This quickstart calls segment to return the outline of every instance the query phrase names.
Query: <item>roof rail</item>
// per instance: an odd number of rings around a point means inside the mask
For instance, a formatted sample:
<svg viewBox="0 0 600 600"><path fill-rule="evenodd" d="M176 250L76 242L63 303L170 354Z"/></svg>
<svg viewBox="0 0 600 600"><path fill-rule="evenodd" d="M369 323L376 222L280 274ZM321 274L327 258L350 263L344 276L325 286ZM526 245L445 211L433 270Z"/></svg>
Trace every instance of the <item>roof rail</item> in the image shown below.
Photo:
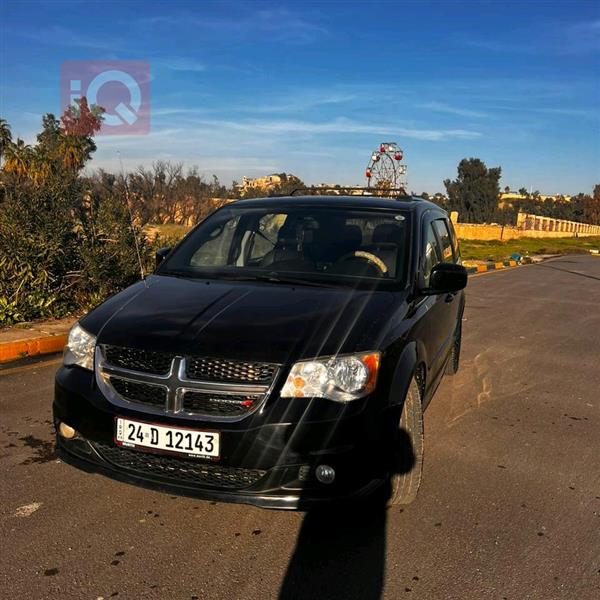
<svg viewBox="0 0 600 600"><path fill-rule="evenodd" d="M318 195L335 193L333 195L350 195L363 196L405 198L410 197L404 188L375 188L371 187L335 186L327 187L313 186L311 187L303 187L292 190L287 196L293 196L301 192L307 195Z"/></svg>

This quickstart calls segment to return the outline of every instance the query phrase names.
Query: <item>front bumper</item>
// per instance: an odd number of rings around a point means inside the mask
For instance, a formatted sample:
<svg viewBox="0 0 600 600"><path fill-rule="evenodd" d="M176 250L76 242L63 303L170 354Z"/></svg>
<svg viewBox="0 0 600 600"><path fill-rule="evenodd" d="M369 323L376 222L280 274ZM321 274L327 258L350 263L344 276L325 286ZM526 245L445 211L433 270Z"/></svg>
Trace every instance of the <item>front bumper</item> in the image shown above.
<svg viewBox="0 0 600 600"><path fill-rule="evenodd" d="M99 473L124 482L176 494L220 501L246 503L267 508L306 509L332 502L358 499L367 496L386 479L381 404L373 397L345 405L318 399L308 400L272 398L262 410L236 423L205 423L166 415L159 420L162 424L197 429L218 429L221 434L221 457L217 463L206 460L168 457L120 448L113 443L115 416L148 421L157 421L133 405L129 408L118 407L108 402L96 386L93 374L76 367L63 367L57 373L55 386L54 423L65 422L79 433L72 441L57 436L57 453L65 462L89 472ZM314 471L318 464L328 464L336 470L334 483L324 484L317 481Z"/></svg>

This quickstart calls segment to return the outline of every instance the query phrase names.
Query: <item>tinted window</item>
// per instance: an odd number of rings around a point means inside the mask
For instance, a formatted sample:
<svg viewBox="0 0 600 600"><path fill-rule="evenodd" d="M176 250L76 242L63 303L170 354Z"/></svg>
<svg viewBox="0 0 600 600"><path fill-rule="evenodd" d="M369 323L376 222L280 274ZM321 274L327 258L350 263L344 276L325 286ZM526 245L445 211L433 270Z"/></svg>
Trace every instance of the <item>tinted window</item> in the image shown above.
<svg viewBox="0 0 600 600"><path fill-rule="evenodd" d="M342 281L349 279L372 280L376 279L405 280L410 219L409 213L355 209L299 206L295 207L263 208L228 208L217 212L193 231L161 266L159 273L167 274L169 270L180 276L250 276L262 273L301 274L303 279L315 278Z"/></svg>
<svg viewBox="0 0 600 600"><path fill-rule="evenodd" d="M422 275L425 287L428 287L432 268L436 265L441 262L441 255L437 238L434 231L432 222L426 226L423 250Z"/></svg>
<svg viewBox="0 0 600 600"><path fill-rule="evenodd" d="M434 227L438 235L440 242L443 262L454 262L452 242L448 228L445 220L439 219L433 222Z"/></svg>
<svg viewBox="0 0 600 600"><path fill-rule="evenodd" d="M452 221L449 221L448 223L451 236L452 240L452 244L454 252L455 261L459 264L461 264L461 258L459 245L455 230Z"/></svg>
<svg viewBox="0 0 600 600"><path fill-rule="evenodd" d="M225 223L221 223L208 232L205 238L191 257L189 262L190 266L198 267L201 266L212 266L226 263L228 259L232 240L239 220L239 216Z"/></svg>

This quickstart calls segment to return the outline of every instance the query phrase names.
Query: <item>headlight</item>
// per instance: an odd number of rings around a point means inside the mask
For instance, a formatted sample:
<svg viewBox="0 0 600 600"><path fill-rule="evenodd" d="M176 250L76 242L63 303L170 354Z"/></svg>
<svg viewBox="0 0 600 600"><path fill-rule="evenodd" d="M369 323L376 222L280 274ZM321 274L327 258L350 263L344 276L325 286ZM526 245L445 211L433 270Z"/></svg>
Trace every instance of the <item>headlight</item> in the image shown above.
<svg viewBox="0 0 600 600"><path fill-rule="evenodd" d="M70 330L67 344L64 353L64 365L76 365L89 370L94 370L94 354L96 343L96 337L90 334L86 331L77 323Z"/></svg>
<svg viewBox="0 0 600 600"><path fill-rule="evenodd" d="M380 360L380 352L370 352L350 355L343 355L295 363L291 369L280 395L285 398L302 397L319 397L341 402L345 402L361 398L373 391L376 383Z"/></svg>

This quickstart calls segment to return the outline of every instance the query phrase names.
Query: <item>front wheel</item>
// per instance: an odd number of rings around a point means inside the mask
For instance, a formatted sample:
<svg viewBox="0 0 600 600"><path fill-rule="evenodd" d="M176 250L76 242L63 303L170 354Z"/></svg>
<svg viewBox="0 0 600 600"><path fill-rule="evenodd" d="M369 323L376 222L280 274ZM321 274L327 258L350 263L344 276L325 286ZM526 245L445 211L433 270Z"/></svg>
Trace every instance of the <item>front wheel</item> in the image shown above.
<svg viewBox="0 0 600 600"><path fill-rule="evenodd" d="M395 429L392 450L392 460L390 480L390 496L388 502L388 506L411 503L415 500L421 483L423 464L424 434L423 423L423 411L420 391L414 375L411 380L401 413L399 422Z"/></svg>
<svg viewBox="0 0 600 600"><path fill-rule="evenodd" d="M457 373L459 369L460 358L462 338L462 327L460 323L457 327L454 338L452 347L446 368L445 372L449 375L453 375Z"/></svg>

